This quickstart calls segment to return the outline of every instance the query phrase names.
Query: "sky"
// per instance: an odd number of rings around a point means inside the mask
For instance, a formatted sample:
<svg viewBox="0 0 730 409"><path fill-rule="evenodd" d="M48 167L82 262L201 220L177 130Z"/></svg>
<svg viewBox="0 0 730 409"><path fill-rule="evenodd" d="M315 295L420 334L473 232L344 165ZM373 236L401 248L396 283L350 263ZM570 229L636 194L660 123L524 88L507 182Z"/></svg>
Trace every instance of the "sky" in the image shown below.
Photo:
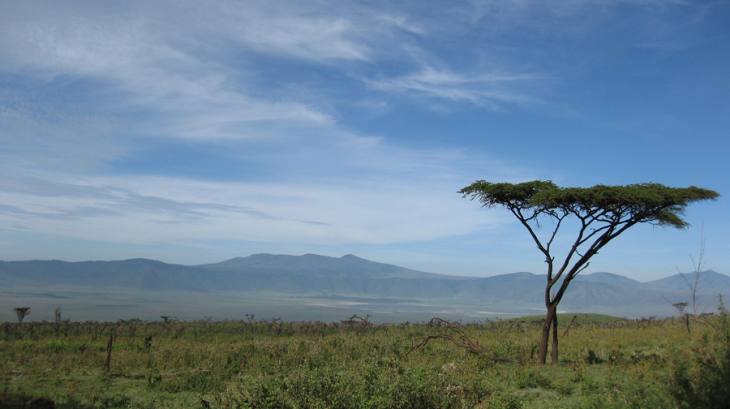
<svg viewBox="0 0 730 409"><path fill-rule="evenodd" d="M431 272L483 276L521 271L544 272L545 262L525 231L502 209L484 209L456 192L477 179L512 182L540 179L567 186L655 182L678 187L696 185L730 193L730 44L730 1L624 0L397 2L301 1L0 1L0 259L118 259L144 257L185 264L205 263L256 253L355 255ZM691 205L684 214L691 228L680 230L645 225L633 228L595 256L589 271L609 271L645 281L688 270L703 240L707 267L730 275L730 209L725 195L716 201ZM558 241L566 245L570 231Z"/></svg>

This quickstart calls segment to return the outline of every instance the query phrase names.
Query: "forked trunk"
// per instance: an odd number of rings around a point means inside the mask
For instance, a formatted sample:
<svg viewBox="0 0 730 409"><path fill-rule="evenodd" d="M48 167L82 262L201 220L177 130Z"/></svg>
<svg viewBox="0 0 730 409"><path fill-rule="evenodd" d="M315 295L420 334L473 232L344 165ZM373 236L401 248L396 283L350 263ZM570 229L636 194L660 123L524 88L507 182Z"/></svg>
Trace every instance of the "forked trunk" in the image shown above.
<svg viewBox="0 0 730 409"><path fill-rule="evenodd" d="M556 319L555 312L556 310L554 306L548 305L545 320L543 326L542 334L540 344L539 355L538 359L541 364L545 364L547 356L548 348L548 344L550 337L551 327L557 328L557 324L553 325L553 321ZM557 342L557 338L554 338L554 346Z"/></svg>
<svg viewBox="0 0 730 409"><path fill-rule="evenodd" d="M551 358L552 364L558 364L558 351L559 353L558 344L558 320L557 309L555 305L554 310L552 324L552 343Z"/></svg>

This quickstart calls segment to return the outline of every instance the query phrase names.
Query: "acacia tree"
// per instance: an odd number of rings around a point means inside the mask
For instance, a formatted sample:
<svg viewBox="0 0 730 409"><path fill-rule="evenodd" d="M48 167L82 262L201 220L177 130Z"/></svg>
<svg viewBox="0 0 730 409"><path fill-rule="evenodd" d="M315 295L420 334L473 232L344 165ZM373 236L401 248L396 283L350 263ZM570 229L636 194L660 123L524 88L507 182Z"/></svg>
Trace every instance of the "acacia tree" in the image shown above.
<svg viewBox="0 0 730 409"><path fill-rule="evenodd" d="M17 316L18 322L18 323L22 323L24 318L28 315L30 314L30 307L18 307L14 308L14 310Z"/></svg>
<svg viewBox="0 0 730 409"><path fill-rule="evenodd" d="M572 280L589 266L589 260L607 244L633 226L642 223L682 228L688 225L680 216L690 202L718 198L718 192L693 186L685 188L673 188L654 183L613 186L598 185L586 188L560 187L549 181L533 181L521 183L495 183L479 180L459 191L463 196L478 200L486 207L502 206L511 212L526 229L544 257L547 264L547 280L544 292L546 313L540 345L539 360L544 364L546 360L550 335L552 331L551 359L554 364L558 361L558 330L557 308ZM556 260L553 245L561 227L570 224L569 218L574 219L572 224L577 230L575 238L563 254L562 259ZM547 234L541 234L540 227L550 225Z"/></svg>

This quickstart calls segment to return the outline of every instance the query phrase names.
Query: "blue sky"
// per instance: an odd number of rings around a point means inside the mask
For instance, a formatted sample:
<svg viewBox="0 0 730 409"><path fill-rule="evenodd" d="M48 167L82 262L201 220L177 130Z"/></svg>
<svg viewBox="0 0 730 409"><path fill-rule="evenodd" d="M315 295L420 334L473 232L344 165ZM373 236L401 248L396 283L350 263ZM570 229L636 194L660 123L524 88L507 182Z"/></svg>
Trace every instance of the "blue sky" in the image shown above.
<svg viewBox="0 0 730 409"><path fill-rule="evenodd" d="M565 186L658 182L673 186L700 185L727 194L730 112L730 1L509 1L421 2L168 1L86 2L0 1L0 259L59 258L69 260L147 257L182 263L203 263L257 252L340 255L349 253L419 269L452 274L488 275L518 271L542 272L545 264L520 227L501 210L485 210L455 193L477 178L504 182L547 178ZM729 213L726 200L690 206L685 216L693 227L682 231L646 226L634 228L596 257L590 270L615 272L640 279L653 279L687 269L705 231L707 267L730 274Z"/></svg>

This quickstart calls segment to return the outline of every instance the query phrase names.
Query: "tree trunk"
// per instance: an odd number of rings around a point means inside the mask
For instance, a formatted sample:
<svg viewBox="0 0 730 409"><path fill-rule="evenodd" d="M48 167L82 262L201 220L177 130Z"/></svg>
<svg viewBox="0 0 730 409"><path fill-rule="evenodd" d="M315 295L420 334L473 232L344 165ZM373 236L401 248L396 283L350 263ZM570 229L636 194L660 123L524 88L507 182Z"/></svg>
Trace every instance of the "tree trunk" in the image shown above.
<svg viewBox="0 0 730 409"><path fill-rule="evenodd" d="M107 353L104 365L105 372L109 372L111 368L111 363L112 351L114 339L114 329L111 330L107 345Z"/></svg>
<svg viewBox="0 0 730 409"><path fill-rule="evenodd" d="M552 332L553 330L552 339L552 343L551 358L552 364L558 364L558 351L559 353L558 344L558 323L557 306L554 306L554 311L552 325Z"/></svg>
<svg viewBox="0 0 730 409"><path fill-rule="evenodd" d="M543 325L542 338L541 336L539 355L538 359L541 364L545 364L547 356L548 348L548 343L550 338L550 334L552 322L554 317L554 309L548 304L545 320Z"/></svg>
<svg viewBox="0 0 730 409"><path fill-rule="evenodd" d="M552 331L552 337L551 360L554 364L558 362L558 336L557 305L548 305L541 338L539 355L538 359L540 364L546 364L547 359L548 345L550 339L551 329Z"/></svg>

